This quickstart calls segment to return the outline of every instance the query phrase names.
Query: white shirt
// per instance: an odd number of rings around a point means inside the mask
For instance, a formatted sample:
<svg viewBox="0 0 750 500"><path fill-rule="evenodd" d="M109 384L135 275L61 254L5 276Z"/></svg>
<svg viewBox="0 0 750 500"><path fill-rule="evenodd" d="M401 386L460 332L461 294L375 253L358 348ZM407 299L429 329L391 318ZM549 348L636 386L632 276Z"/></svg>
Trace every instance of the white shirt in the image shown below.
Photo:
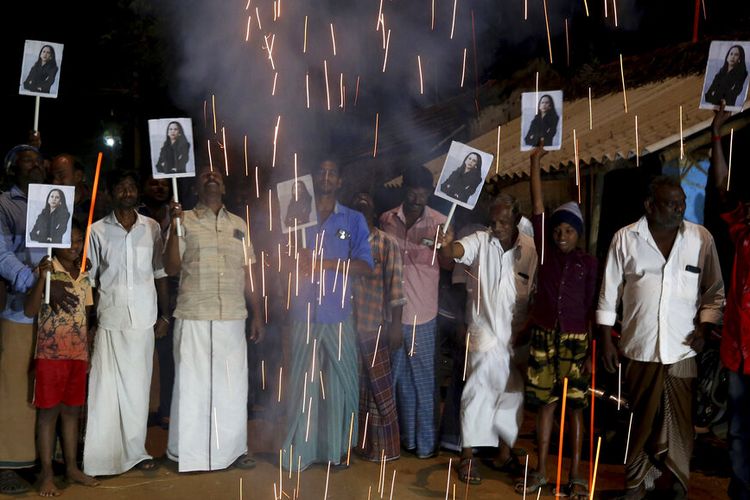
<svg viewBox="0 0 750 500"><path fill-rule="evenodd" d="M622 301L622 332L619 346L626 358L639 361L671 364L697 355L685 342L687 336L693 332L698 322L719 323L724 300L724 291L719 261L712 236L704 227L687 221L682 222L668 258L664 258L649 230L647 221L644 215L640 220L619 230L614 236L609 249L596 316L597 324L614 326L617 316L617 306Z"/></svg>
<svg viewBox="0 0 750 500"><path fill-rule="evenodd" d="M530 299L533 294L537 263L537 256L533 239L520 232L514 246L504 252L499 240L486 230L476 232L458 241L464 249L464 255L455 262L471 266L471 273L478 282L471 287L472 303L470 314L469 339L469 348L473 351L487 351L499 342L507 346L513 333L517 332L525 323Z"/></svg>
<svg viewBox="0 0 750 500"><path fill-rule="evenodd" d="M89 249L89 255L92 265L90 273L99 292L97 311L99 325L111 330L141 329L153 326L156 321L158 312L156 291L154 280L165 277L162 261L163 245L159 223L138 213L136 221L129 231L122 227L113 212L91 225Z"/></svg>

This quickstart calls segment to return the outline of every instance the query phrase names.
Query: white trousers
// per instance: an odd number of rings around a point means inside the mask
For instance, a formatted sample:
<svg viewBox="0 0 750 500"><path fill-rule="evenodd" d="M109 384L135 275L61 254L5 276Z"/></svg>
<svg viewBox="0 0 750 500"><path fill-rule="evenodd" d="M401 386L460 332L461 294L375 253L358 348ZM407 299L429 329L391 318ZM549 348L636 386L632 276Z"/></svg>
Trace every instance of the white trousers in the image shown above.
<svg viewBox="0 0 750 500"><path fill-rule="evenodd" d="M134 330L111 330L99 328L96 334L89 379L88 412L83 461L84 472L93 476L122 474L140 462L151 458L145 448L154 344L153 328Z"/></svg>
<svg viewBox="0 0 750 500"><path fill-rule="evenodd" d="M461 427L463 447L497 447L500 440L512 447L516 440L521 422L524 392L523 379L511 362L510 354L507 346L498 342L487 351L468 352L467 377L461 399Z"/></svg>
<svg viewBox="0 0 750 500"><path fill-rule="evenodd" d="M179 461L179 472L214 470L227 468L239 457L247 452L247 405L248 383L247 348L244 320L209 321L176 319L174 333L175 378L171 411L167 454L170 459Z"/></svg>

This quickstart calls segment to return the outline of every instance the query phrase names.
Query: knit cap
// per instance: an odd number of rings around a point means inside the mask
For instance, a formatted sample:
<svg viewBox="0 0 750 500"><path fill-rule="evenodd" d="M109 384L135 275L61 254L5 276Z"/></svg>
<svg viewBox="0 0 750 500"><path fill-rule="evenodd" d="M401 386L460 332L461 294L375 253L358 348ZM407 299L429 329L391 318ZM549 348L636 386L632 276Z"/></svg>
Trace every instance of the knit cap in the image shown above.
<svg viewBox="0 0 750 500"><path fill-rule="evenodd" d="M561 205L555 209L551 217L551 228L555 228L562 223L566 223L573 227L581 237L584 230L584 224L582 214L579 206L574 200Z"/></svg>

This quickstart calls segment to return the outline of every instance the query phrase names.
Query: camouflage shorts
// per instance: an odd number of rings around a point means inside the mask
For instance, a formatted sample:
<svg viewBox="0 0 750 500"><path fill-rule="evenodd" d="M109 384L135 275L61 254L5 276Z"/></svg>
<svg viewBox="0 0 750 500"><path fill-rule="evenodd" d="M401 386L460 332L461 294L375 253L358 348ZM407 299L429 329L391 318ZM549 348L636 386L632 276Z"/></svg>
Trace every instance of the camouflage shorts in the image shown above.
<svg viewBox="0 0 750 500"><path fill-rule="evenodd" d="M590 384L590 374L584 374L582 369L586 359L589 342L589 333L562 333L557 329L549 330L536 326L532 328L529 359L525 392L527 405L537 407L558 401L562 395L564 377L568 377L567 404L574 409L584 408L589 404L585 393Z"/></svg>

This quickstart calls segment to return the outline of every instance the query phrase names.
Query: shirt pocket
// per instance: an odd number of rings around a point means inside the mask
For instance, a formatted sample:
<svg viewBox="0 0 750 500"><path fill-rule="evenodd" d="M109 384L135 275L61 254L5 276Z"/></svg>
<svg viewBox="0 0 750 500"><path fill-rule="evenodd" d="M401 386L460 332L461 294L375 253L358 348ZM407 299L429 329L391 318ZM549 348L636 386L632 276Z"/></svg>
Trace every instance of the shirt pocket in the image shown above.
<svg viewBox="0 0 750 500"><path fill-rule="evenodd" d="M139 246L135 248L135 267L141 276L145 276L153 273L153 248L145 246Z"/></svg>
<svg viewBox="0 0 750 500"><path fill-rule="evenodd" d="M700 272L688 271L684 269L679 271L677 283L677 296L688 303L696 303L699 295L700 276Z"/></svg>

